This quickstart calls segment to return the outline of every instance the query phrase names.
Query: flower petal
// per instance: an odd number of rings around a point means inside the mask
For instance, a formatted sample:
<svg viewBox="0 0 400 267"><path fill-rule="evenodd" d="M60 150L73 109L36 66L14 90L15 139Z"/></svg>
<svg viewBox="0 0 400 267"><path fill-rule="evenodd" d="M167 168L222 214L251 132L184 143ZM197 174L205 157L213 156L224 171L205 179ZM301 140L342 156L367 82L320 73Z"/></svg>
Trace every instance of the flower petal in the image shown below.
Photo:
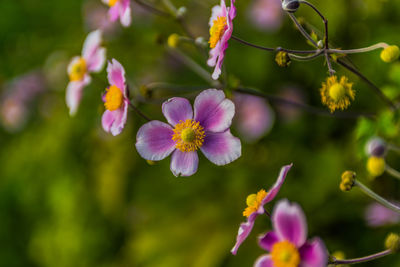
<svg viewBox="0 0 400 267"><path fill-rule="evenodd" d="M108 15L109 19L111 22L115 22L118 19L119 15L120 4L117 2L114 6L110 7L109 12L108 10Z"/></svg>
<svg viewBox="0 0 400 267"><path fill-rule="evenodd" d="M95 73L99 72L103 69L106 59L106 49L104 48L99 48L93 55L89 60L88 67L88 71L91 72L95 72Z"/></svg>
<svg viewBox="0 0 400 267"><path fill-rule="evenodd" d="M100 30L96 30L90 33L89 33L83 45L82 53L83 59L84 57L88 64L89 65L90 60L97 51L99 48L102 41L102 33Z"/></svg>
<svg viewBox="0 0 400 267"><path fill-rule="evenodd" d="M327 251L324 244L322 240L318 238L314 238L311 242L306 242L299 250L301 258L301 260L300 267L324 267L327 265L328 257Z"/></svg>
<svg viewBox="0 0 400 267"><path fill-rule="evenodd" d="M299 247L305 243L307 235L307 228L306 219L304 214L300 206L295 203L291 205L287 199L280 201L276 206L273 212L272 217L274 228L280 240L287 240Z"/></svg>
<svg viewBox="0 0 400 267"><path fill-rule="evenodd" d="M83 80L84 81L74 81L69 83L66 90L66 102L68 109L69 107L70 113L69 111L70 116L74 116L76 113L78 109L78 107L82 97L83 88L90 83L91 79L90 76L86 75L85 76Z"/></svg>
<svg viewBox="0 0 400 267"><path fill-rule="evenodd" d="M175 143L172 139L173 131L170 125L167 124L160 121L155 121L155 120L147 123L142 126L139 130L137 134L136 148L138 152L144 159L149 160L157 161L163 159L172 153L175 149Z"/></svg>
<svg viewBox="0 0 400 267"><path fill-rule="evenodd" d="M102 116L102 126L105 132L110 132L111 127L115 119L114 116L113 112L106 109Z"/></svg>
<svg viewBox="0 0 400 267"><path fill-rule="evenodd" d="M254 267L274 267L272 259L270 255L266 254L259 257L256 261L254 265Z"/></svg>
<svg viewBox="0 0 400 267"><path fill-rule="evenodd" d="M112 62L109 62L107 67L108 79L110 84L116 86L122 90L124 90L125 86L125 71L123 67L117 60L113 59L112 58Z"/></svg>
<svg viewBox="0 0 400 267"><path fill-rule="evenodd" d="M170 168L172 172L176 177L181 176L190 176L197 172L198 164L198 156L196 151L187 152L183 152L177 149L176 149L172 155L171 160Z"/></svg>
<svg viewBox="0 0 400 267"><path fill-rule="evenodd" d="M179 97L175 97L165 101L162 105L162 111L165 117L169 123L173 126L174 126L180 122L180 121L184 121L193 118L193 111L189 101L187 99Z"/></svg>
<svg viewBox="0 0 400 267"><path fill-rule="evenodd" d="M225 93L221 90L213 89L209 89L203 91L196 97L194 105L194 119L200 123L200 125L204 127L205 131L218 132L224 131L229 128L232 122L233 117L235 113L235 107L232 101L225 98Z"/></svg>
<svg viewBox="0 0 400 267"><path fill-rule="evenodd" d="M129 101L125 100L124 101L123 107L113 111L112 112L114 119L114 120L111 126L110 131L113 136L119 135L122 131L125 125L127 120L128 106L128 102Z"/></svg>
<svg viewBox="0 0 400 267"><path fill-rule="evenodd" d="M293 165L294 164L290 164L282 167L279 175L275 183L268 192L267 196L263 199L261 207L262 206L263 206L267 203L273 200L276 196L280 189L280 188L285 180L287 174Z"/></svg>
<svg viewBox="0 0 400 267"><path fill-rule="evenodd" d="M225 165L235 160L241 156L241 144L240 140L232 135L228 129L227 131L220 133L206 133L202 147L200 148L204 155L212 162L217 165Z"/></svg>
<svg viewBox="0 0 400 267"><path fill-rule="evenodd" d="M125 27L128 27L131 23L131 14L130 1L128 0L122 0L121 6L119 12L120 20L121 24Z"/></svg>
<svg viewBox="0 0 400 267"><path fill-rule="evenodd" d="M258 239L258 243L260 247L267 251L271 251L274 244L279 241L279 238L275 232L271 231L263 235L260 235Z"/></svg>
<svg viewBox="0 0 400 267"><path fill-rule="evenodd" d="M240 246L245 240L249 235L254 225L254 220L249 220L246 222L241 224L239 228L238 233L236 238L236 242L234 246L231 251L232 255L236 255L238 250Z"/></svg>

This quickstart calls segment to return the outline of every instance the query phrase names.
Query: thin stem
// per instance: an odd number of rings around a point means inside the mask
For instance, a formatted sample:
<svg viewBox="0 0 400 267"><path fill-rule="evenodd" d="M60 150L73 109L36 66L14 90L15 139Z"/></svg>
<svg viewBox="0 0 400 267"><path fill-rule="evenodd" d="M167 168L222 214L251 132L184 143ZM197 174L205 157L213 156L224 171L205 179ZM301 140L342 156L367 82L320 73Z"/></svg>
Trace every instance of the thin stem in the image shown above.
<svg viewBox="0 0 400 267"><path fill-rule="evenodd" d="M392 150L398 153L400 153L400 147L396 145L388 143L387 145L388 149Z"/></svg>
<svg viewBox="0 0 400 267"><path fill-rule="evenodd" d="M162 0L162 2L164 5L175 18L177 14L177 10L173 4L168 0Z"/></svg>
<svg viewBox="0 0 400 267"><path fill-rule="evenodd" d="M172 16L170 14L151 5L140 0L134 0L135 2L144 8L153 13L160 16L168 17Z"/></svg>
<svg viewBox="0 0 400 267"><path fill-rule="evenodd" d="M367 187L359 181L357 180L355 180L354 185L359 187L363 192L378 202L389 209L390 209L398 213L400 213L400 207L397 206L393 204L379 195L374 192Z"/></svg>
<svg viewBox="0 0 400 267"><path fill-rule="evenodd" d="M319 51L314 54L307 56L301 56L289 53L289 57L292 59L298 60L301 61L308 61L316 58L320 56L324 53L324 50L319 50L321 51L316 50Z"/></svg>
<svg viewBox="0 0 400 267"><path fill-rule="evenodd" d="M331 63L329 53L328 55L327 51L326 49L324 53L326 60L327 64L330 77L331 76L333 76L336 72L333 68Z"/></svg>
<svg viewBox="0 0 400 267"><path fill-rule="evenodd" d="M306 31L301 25L293 14L289 12L287 12L287 13L292 20L294 22L298 29L306 39L310 41L313 45L313 46L317 48L318 46L317 44Z"/></svg>
<svg viewBox="0 0 400 267"><path fill-rule="evenodd" d="M386 164L385 169L387 172L388 173L395 178L396 178L400 180L400 172L398 171Z"/></svg>
<svg viewBox="0 0 400 267"><path fill-rule="evenodd" d="M129 105L132 109L133 110L139 115L143 118L148 121L151 121L151 119L142 112L134 105L130 102L129 101Z"/></svg>
<svg viewBox="0 0 400 267"><path fill-rule="evenodd" d="M384 251L367 256L358 258L343 260L339 260L335 258L327 264L337 265L342 264L354 264L361 263L373 260L389 255L393 253L393 251L389 249Z"/></svg>
<svg viewBox="0 0 400 267"><path fill-rule="evenodd" d="M378 87L365 76L356 69L343 61L344 60L338 59L337 58L336 62L347 69L360 78L367 84L380 96L382 100L384 100L387 105L391 107L392 110L396 110L397 109L396 106Z"/></svg>
<svg viewBox="0 0 400 267"><path fill-rule="evenodd" d="M382 42L363 48L345 50L337 49L328 49L327 52L330 53L350 54L363 53L373 51L379 49L384 48L388 46L388 44Z"/></svg>

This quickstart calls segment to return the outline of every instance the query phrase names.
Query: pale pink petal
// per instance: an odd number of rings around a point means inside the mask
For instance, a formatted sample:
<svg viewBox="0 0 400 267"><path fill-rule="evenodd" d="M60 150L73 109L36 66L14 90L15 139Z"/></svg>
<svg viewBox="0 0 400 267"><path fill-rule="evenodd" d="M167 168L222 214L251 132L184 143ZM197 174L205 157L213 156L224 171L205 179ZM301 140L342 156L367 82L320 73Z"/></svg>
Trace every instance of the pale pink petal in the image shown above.
<svg viewBox="0 0 400 267"><path fill-rule="evenodd" d="M258 241L260 247L267 251L271 252L272 248L275 243L280 241L279 238L275 232L271 231L263 235L259 236Z"/></svg>
<svg viewBox="0 0 400 267"><path fill-rule="evenodd" d="M131 23L131 14L130 1L128 0L120 0L122 1L120 11L120 20L121 24L125 27L128 27Z"/></svg>
<svg viewBox="0 0 400 267"><path fill-rule="evenodd" d="M187 152L183 152L178 149L177 149L172 153L170 168L172 172L176 177L181 176L190 176L197 172L198 165L198 156L196 151Z"/></svg>
<svg viewBox="0 0 400 267"><path fill-rule="evenodd" d="M232 255L236 255L239 248L243 242L244 242L251 232L252 229L254 225L254 220L248 220L247 222L243 223L240 224L240 225L236 239L236 242L234 246L231 251Z"/></svg>
<svg viewBox="0 0 400 267"><path fill-rule="evenodd" d="M229 163L235 160L241 156L241 144L240 140L232 135L228 129L227 131L220 133L206 133L203 144L200 149L206 157L212 162L217 165L224 165Z"/></svg>
<svg viewBox="0 0 400 267"><path fill-rule="evenodd" d="M120 3L117 2L114 6L110 7L110 8L108 12L108 16L110 21L113 22L114 22L119 18Z"/></svg>
<svg viewBox="0 0 400 267"><path fill-rule="evenodd" d="M284 199L277 203L272 215L272 220L274 228L280 240L287 240L299 247L305 243L307 235L307 225L304 213L300 206L296 203L290 204L288 200Z"/></svg>
<svg viewBox="0 0 400 267"><path fill-rule="evenodd" d="M213 25L214 20L215 20L219 17L223 16L222 9L223 7L221 5L217 5L213 7L212 6L211 12L211 16L209 20L209 27L211 28Z"/></svg>
<svg viewBox="0 0 400 267"><path fill-rule="evenodd" d="M271 201L275 198L281 187L286 178L287 174L293 165L294 164L290 164L282 167L279 175L275 183L268 192L267 196L263 199L261 207L262 206Z"/></svg>
<svg viewBox="0 0 400 267"><path fill-rule="evenodd" d="M328 258L328 254L324 244L322 240L318 238L314 238L311 242L306 242L299 250L301 261L299 267L325 267L327 264Z"/></svg>
<svg viewBox="0 0 400 267"><path fill-rule="evenodd" d="M96 30L88 34L83 46L82 53L83 58L87 61L88 65L90 65L89 63L91 58L96 54L101 44L102 40L102 34L100 30Z"/></svg>
<svg viewBox="0 0 400 267"><path fill-rule="evenodd" d="M165 101L162 105L162 111L165 117L169 123L173 126L174 126L180 122L180 121L184 121L193 119L193 111L190 103L187 99L179 97L175 97Z"/></svg>
<svg viewBox="0 0 400 267"><path fill-rule="evenodd" d="M125 86L125 71L123 67L117 60L113 59L112 58L112 62L108 62L107 70L108 76L108 80L111 85L115 85L116 86L122 90L124 90Z"/></svg>
<svg viewBox="0 0 400 267"><path fill-rule="evenodd" d="M70 116L74 116L76 113L78 109L78 107L82 97L83 88L89 84L91 80L90 76L86 75L85 76L83 80L84 81L73 81L68 84L66 92L66 102L68 109L69 107L69 112Z"/></svg>
<svg viewBox="0 0 400 267"><path fill-rule="evenodd" d="M128 101L124 99L124 103L122 107L116 110L112 111L113 114L115 119L111 126L110 131L113 136L119 135L122 131L123 130L127 120L128 106Z"/></svg>
<svg viewBox="0 0 400 267"><path fill-rule="evenodd" d="M219 41L214 48L210 49L209 54L210 56L207 62L208 66L213 67L215 66L219 55L219 52L221 44Z"/></svg>
<svg viewBox="0 0 400 267"><path fill-rule="evenodd" d="M218 132L224 131L229 128L232 122L233 117L235 113L235 107L232 101L225 98L225 93L221 90L213 89L209 89L203 91L196 97L194 105L194 119L199 122L205 131Z"/></svg>
<svg viewBox="0 0 400 267"><path fill-rule="evenodd" d="M385 225L400 223L400 214L397 213L385 207L378 203L375 202L367 206L367 208L365 212L365 217L367 221L367 224L372 227L377 227ZM392 203L396 205L400 205L400 203L397 203L392 201Z"/></svg>
<svg viewBox="0 0 400 267"><path fill-rule="evenodd" d="M102 116L102 126L105 132L110 132L111 127L115 119L114 116L113 112L106 109Z"/></svg>
<svg viewBox="0 0 400 267"><path fill-rule="evenodd" d="M87 67L89 72L95 72L95 73L99 72L103 69L106 59L106 49L104 48L99 48L92 56L89 60L88 63L88 67Z"/></svg>
<svg viewBox="0 0 400 267"><path fill-rule="evenodd" d="M167 124L160 121L155 121L155 120L147 123L142 126L139 130L137 134L136 141L136 148L138 152L144 159L149 160L157 161L163 159L172 153L175 149L175 142L171 139L174 133L170 125Z"/></svg>
<svg viewBox="0 0 400 267"><path fill-rule="evenodd" d="M254 265L254 267L274 267L272 259L270 255L261 255L256 261Z"/></svg>

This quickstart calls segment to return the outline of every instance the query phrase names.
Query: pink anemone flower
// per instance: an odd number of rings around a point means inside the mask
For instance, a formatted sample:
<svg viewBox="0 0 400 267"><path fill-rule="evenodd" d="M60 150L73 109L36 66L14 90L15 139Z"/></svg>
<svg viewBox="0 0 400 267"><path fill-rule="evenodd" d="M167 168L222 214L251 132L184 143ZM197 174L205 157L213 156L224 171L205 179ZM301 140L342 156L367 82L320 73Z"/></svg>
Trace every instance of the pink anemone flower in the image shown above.
<svg viewBox="0 0 400 267"><path fill-rule="evenodd" d="M224 0L221 0L220 5L217 5L212 8L212 13L209 21L210 31L210 37L209 42L211 50L209 51L210 56L207 63L210 67L215 67L212 77L215 80L217 80L221 73L221 68L224 60L225 52L228 47L228 42L231 37L233 30L233 20L236 15L236 9L234 5L235 0L231 0L231 7L226 7Z"/></svg>
<svg viewBox="0 0 400 267"><path fill-rule="evenodd" d="M262 189L256 194L252 194L248 196L246 200L248 207L244 210L243 215L247 217L247 221L241 224L239 228L238 234L236 239L236 243L230 252L235 256L240 246L250 234L257 216L265 212L264 205L270 202L275 198L279 191L287 175L293 164L291 164L282 167L279 175L275 183L268 192Z"/></svg>
<svg viewBox="0 0 400 267"><path fill-rule="evenodd" d="M125 71L122 65L116 60L112 58L112 62L109 62L107 67L108 79L110 86L106 89L106 93L103 97L103 101L106 109L102 117L102 125L103 129L107 132L111 132L111 134L115 136L121 133L126 123L129 104L130 102L128 97L128 93L126 85L125 75Z"/></svg>
<svg viewBox="0 0 400 267"><path fill-rule="evenodd" d="M104 3L110 7L108 13L109 18L111 22L115 22L119 17L121 24L125 27L126 27L130 26L131 22L131 13L130 0L102 0L103 2Z"/></svg>
<svg viewBox="0 0 400 267"><path fill-rule="evenodd" d="M305 216L300 206L296 204L291 204L285 199L277 203L272 215L272 222L274 230L267 233L259 237L259 243L260 247L271 253L263 255L258 258L253 266L258 267L268 267L279 266L298 267L326 267L328 259L328 254L323 241L319 238L314 238L310 241L307 240L307 225Z"/></svg>
<svg viewBox="0 0 400 267"><path fill-rule="evenodd" d="M207 159L217 165L225 165L235 160L241 156L241 144L240 140L232 135L229 129L235 112L235 107L232 101L225 98L224 91L213 89L208 89L200 93L196 98L194 104L194 112L189 102L186 98L174 97L164 102L162 106L162 111L169 124L154 120L143 125L138 131L136 146L138 153L146 160L158 161L163 159L172 153L170 168L172 172L175 176L191 176L197 171L198 163L198 157L197 150L200 149Z"/></svg>
<svg viewBox="0 0 400 267"><path fill-rule="evenodd" d="M80 55L73 58L68 66L67 70L69 77L70 81L67 87L66 94L66 103L70 111L70 115L72 116L76 114L82 95L82 91L84 87L88 85L91 81L90 73L95 72L100 72L104 66L106 50L100 46L102 41L102 34L100 30L97 30L90 33L87 37L84 43L81 57Z"/></svg>

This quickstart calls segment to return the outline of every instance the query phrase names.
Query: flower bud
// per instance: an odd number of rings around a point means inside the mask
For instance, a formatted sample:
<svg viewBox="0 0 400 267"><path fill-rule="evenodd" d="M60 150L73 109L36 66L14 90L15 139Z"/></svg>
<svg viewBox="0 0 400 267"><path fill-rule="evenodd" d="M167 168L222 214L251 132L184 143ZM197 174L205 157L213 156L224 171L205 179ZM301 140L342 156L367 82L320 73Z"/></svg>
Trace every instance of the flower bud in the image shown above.
<svg viewBox="0 0 400 267"><path fill-rule="evenodd" d="M387 63L390 63L395 61L399 58L400 54L400 52L399 47L395 45L390 45L392 46L388 46L381 52L380 56L383 61Z"/></svg>
<svg viewBox="0 0 400 267"><path fill-rule="evenodd" d="M195 40L195 44L201 47L206 48L208 46L208 42L202 37L197 37Z"/></svg>
<svg viewBox="0 0 400 267"><path fill-rule="evenodd" d="M289 57L287 52L281 51L279 51L276 55L275 60L278 65L278 66L283 67L288 67L290 65L291 61L290 57Z"/></svg>
<svg viewBox="0 0 400 267"><path fill-rule="evenodd" d="M282 2L282 6L283 10L289 12L293 13L296 12L300 5L299 1L297 0L283 0Z"/></svg>
<svg viewBox="0 0 400 267"><path fill-rule="evenodd" d="M176 16L179 18L183 17L187 12L187 8L183 6L179 8L178 9L176 13Z"/></svg>
<svg viewBox="0 0 400 267"><path fill-rule="evenodd" d="M178 34L174 33L175 34L171 34L168 38L167 42L168 46L172 48L176 48L178 45L180 40L179 40L180 38Z"/></svg>
<svg viewBox="0 0 400 267"><path fill-rule="evenodd" d="M392 250L394 252L399 252L400 250L400 237L399 235L394 233L390 233L387 237L385 241L385 247L388 249Z"/></svg>
<svg viewBox="0 0 400 267"><path fill-rule="evenodd" d="M387 149L387 147L385 141L378 137L373 137L375 138L371 138L367 143L365 148L366 152L369 156L380 157L384 157L386 153Z"/></svg>
<svg viewBox="0 0 400 267"><path fill-rule="evenodd" d="M356 176L356 173L352 171L344 171L341 177L340 189L345 192L348 191L350 191L354 185Z"/></svg>
<svg viewBox="0 0 400 267"><path fill-rule="evenodd" d="M376 177L377 177L383 174L385 170L385 162L384 158L380 157L371 156L368 160L367 163L367 170L371 176Z"/></svg>

